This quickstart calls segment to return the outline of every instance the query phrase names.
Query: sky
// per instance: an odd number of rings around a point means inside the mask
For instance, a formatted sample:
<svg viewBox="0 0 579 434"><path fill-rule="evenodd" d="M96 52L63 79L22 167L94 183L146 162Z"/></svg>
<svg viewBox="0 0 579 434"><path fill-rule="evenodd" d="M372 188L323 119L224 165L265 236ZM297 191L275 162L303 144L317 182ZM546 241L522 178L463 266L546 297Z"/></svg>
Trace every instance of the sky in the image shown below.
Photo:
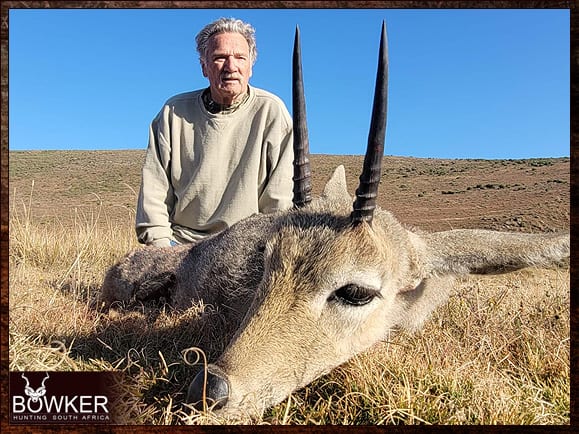
<svg viewBox="0 0 579 434"><path fill-rule="evenodd" d="M570 13L568 9L182 9L10 9L9 14L9 150L87 150L146 149L150 123L169 96L209 86L206 78L202 76L195 45L195 35L204 25L220 17L237 17L254 25L256 32L258 54L250 84L277 94L291 111L291 54L296 24L300 28L310 147L311 154L361 155L366 151L382 21L386 21L389 53L389 92L385 155L439 158L519 159L570 156Z"/></svg>

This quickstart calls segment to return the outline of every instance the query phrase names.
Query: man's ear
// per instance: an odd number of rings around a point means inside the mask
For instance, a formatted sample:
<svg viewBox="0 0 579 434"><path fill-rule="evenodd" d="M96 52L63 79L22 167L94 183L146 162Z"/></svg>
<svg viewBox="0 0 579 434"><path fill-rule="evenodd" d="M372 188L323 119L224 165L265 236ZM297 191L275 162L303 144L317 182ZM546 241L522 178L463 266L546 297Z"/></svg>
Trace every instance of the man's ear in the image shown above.
<svg viewBox="0 0 579 434"><path fill-rule="evenodd" d="M208 75L206 71L205 64L206 63L202 60L200 60L201 70L202 68L202 73L204 77L208 77Z"/></svg>

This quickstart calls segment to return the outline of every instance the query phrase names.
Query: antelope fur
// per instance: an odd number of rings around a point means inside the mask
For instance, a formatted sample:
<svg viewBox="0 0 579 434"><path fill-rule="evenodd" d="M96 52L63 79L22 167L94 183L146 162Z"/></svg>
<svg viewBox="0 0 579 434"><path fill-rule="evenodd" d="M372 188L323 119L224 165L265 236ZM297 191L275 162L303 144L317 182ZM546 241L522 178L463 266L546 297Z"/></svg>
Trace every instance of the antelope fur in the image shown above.
<svg viewBox="0 0 579 434"><path fill-rule="evenodd" d="M287 395L382 340L398 328L418 330L434 309L446 301L453 286L453 277L473 273L481 274L506 272L530 266L552 266L569 256L569 235L507 233L483 230L455 230L431 233L422 233L404 228L389 212L376 207L372 224L352 225L350 219L352 199L347 191L344 170L341 165L328 182L322 195L305 207L275 214L255 215L196 245L173 248L143 248L133 251L108 271L101 291L102 301L109 304L163 296L178 310L185 310L201 302L216 306L226 327L212 331L212 339L222 342L223 353L215 353L215 365L227 375L231 383L231 394L227 405L219 411L225 414L243 412L255 414L283 400ZM381 296L364 306L347 306L328 300L334 291L350 282L378 290Z"/></svg>

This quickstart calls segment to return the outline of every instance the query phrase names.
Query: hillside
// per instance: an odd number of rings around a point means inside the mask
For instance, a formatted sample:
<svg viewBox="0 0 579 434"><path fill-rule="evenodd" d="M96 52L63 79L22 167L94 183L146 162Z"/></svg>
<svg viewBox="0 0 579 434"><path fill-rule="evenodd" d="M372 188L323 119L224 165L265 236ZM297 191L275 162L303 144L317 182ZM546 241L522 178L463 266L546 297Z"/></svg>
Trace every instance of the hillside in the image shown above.
<svg viewBox="0 0 579 434"><path fill-rule="evenodd" d="M379 193L379 205L393 212L403 223L429 230L472 227L531 232L557 230L569 227L570 187L570 158L514 160L457 160L398 157L384 157L381 186ZM91 213L98 207L101 213L111 219L126 217L133 212L140 183L140 172L145 151L131 150L127 151L47 151L9 152L9 171L11 210L20 209L22 204L29 205L34 219L44 222L57 221L64 224L74 218L75 213ZM354 194L363 160L363 156L311 155L314 194L318 195L334 168L340 164L345 165L350 194Z"/></svg>

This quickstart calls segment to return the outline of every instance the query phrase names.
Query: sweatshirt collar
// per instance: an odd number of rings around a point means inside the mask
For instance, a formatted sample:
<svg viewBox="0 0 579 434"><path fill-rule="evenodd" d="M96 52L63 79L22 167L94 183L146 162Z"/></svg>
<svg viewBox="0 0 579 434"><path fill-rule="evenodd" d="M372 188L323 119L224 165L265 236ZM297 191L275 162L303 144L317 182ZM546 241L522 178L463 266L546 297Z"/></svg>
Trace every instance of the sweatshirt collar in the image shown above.
<svg viewBox="0 0 579 434"><path fill-rule="evenodd" d="M210 113L215 114L229 114L234 112L242 105L248 100L250 92L249 87L243 98L236 102L230 105L223 105L214 101L211 97L210 89L208 86L202 93L202 100L205 107Z"/></svg>

